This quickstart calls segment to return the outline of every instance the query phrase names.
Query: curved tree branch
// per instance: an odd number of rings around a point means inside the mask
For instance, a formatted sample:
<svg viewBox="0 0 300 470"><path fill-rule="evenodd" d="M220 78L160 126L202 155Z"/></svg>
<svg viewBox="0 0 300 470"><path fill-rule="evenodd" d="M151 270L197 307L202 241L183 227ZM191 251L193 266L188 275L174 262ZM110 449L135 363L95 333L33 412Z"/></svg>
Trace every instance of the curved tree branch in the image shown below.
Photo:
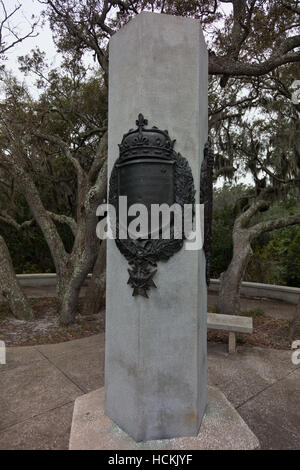
<svg viewBox="0 0 300 470"><path fill-rule="evenodd" d="M38 23L38 21L33 22L30 26L29 30L26 34L20 35L17 33L16 28L10 25L10 19L21 9L22 5L20 4L17 5L8 13L7 9L5 5L4 0L0 0L1 13L0 14L1 18L0 25L0 55L3 55L17 44L22 42L26 39L32 37L36 37L38 34L34 32ZM11 41L7 43L5 42L4 33L5 29L10 35L14 37L14 39L11 38Z"/></svg>
<svg viewBox="0 0 300 470"><path fill-rule="evenodd" d="M20 231L34 225L35 221L35 219L31 219L23 222L24 223L19 224L16 220L6 213L5 212L1 212L0 215L0 220L13 227L17 230Z"/></svg>
<svg viewBox="0 0 300 470"><path fill-rule="evenodd" d="M285 227L292 225L300 224L300 213L297 214L272 220L260 222L253 226L249 228L250 240L256 239L255 238L257 237L262 233Z"/></svg>
<svg viewBox="0 0 300 470"><path fill-rule="evenodd" d="M248 209L237 218L234 225L235 225L234 229L242 229L246 228L252 217L259 211L268 209L271 203L264 200L258 200L253 203Z"/></svg>
<svg viewBox="0 0 300 470"><path fill-rule="evenodd" d="M71 217L65 215L59 214L54 213L50 211L47 211L48 215L55 221L59 222L59 223L68 225L70 228L75 238L77 231L77 224L75 220Z"/></svg>
<svg viewBox="0 0 300 470"><path fill-rule="evenodd" d="M240 77L243 76L256 76L256 77L264 75L274 70L280 66L289 63L300 62L300 56L299 52L292 52L279 54L278 51L272 54L271 57L263 62L257 63L250 63L242 62L226 56L217 56L211 52L209 56L209 74L218 75L224 75ZM298 44L293 47L300 47L300 36L293 38L293 42ZM283 50L284 46L280 49Z"/></svg>

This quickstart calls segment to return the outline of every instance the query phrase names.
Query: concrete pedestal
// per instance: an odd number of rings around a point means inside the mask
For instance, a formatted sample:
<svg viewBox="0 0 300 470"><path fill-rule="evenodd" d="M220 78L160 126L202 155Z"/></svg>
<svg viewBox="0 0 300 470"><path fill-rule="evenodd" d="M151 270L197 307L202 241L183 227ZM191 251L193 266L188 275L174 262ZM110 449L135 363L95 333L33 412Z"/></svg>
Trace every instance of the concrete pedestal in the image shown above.
<svg viewBox="0 0 300 470"><path fill-rule="evenodd" d="M76 399L74 409L69 448L71 450L251 450L259 448L259 441L234 408L220 391L213 387L208 387L208 401L206 410L199 433L196 437L185 437L137 443L104 414L104 387Z"/></svg>
<svg viewBox="0 0 300 470"><path fill-rule="evenodd" d="M113 240L108 240L107 267L105 387L105 413L118 425L137 441L192 435L197 436L206 404L206 329L207 291L205 277L205 257L202 251L188 251L183 248L166 262L159 262L154 281L158 288L149 291L149 299L139 296L133 297L131 288L128 284L128 264ZM148 119L149 127L156 126L160 129L167 129L171 139L176 139L174 150L181 153L188 161L193 175L196 192L196 202L199 203L200 171L204 147L207 140L207 77L208 73L207 52L199 20L149 13L140 13L110 39L109 55L109 109L108 176L119 154L119 148L123 135L131 128L135 128L135 122L140 112Z"/></svg>

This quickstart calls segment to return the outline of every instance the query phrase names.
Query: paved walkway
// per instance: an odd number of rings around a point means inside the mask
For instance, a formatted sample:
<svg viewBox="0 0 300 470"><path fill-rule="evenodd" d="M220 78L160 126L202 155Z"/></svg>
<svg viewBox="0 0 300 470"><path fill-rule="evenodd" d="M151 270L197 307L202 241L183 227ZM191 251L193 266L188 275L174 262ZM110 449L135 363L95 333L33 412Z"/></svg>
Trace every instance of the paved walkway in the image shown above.
<svg viewBox="0 0 300 470"><path fill-rule="evenodd" d="M0 449L67 449L71 424L74 399L79 396L102 386L104 381L104 333L90 337L60 344L29 347L17 347L7 348L7 365L0 365ZM239 347L237 355L228 355L224 344L208 344L208 381L221 389L238 410L260 441L262 448L275 449L300 449L300 366L296 367L291 363L291 352L257 348Z"/></svg>

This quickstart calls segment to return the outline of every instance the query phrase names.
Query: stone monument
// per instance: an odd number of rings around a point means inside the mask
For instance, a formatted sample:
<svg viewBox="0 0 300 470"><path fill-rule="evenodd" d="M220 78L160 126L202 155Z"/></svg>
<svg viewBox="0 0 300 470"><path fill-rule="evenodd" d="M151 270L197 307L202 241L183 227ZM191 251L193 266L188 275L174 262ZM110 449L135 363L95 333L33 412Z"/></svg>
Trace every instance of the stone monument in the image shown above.
<svg viewBox="0 0 300 470"><path fill-rule="evenodd" d="M216 441L227 441L223 448L234 448L228 431L234 423L242 440L247 427L220 392L211 390L209 404L210 414L206 415L203 425L203 440L197 437L207 405L206 352L206 322L207 302L206 263L204 250L188 250L182 240L164 244L162 249L155 242L145 243L108 240L107 267L105 378L105 388L77 399L75 403L70 448L111 449L128 449L147 448L147 441L152 440L151 448L218 448ZM134 18L111 38L109 48L109 124L108 155L109 199L113 203L120 194L125 194L134 202L200 202L200 182L201 166L208 135L208 107L207 98L208 60L207 51L199 20L145 12ZM254 438L249 447L245 438L240 448L249 448L258 442Z"/></svg>
<svg viewBox="0 0 300 470"><path fill-rule="evenodd" d="M206 405L206 330L207 292L205 276L205 257L202 251L187 251L184 246L166 262L159 262L157 271L153 280L158 288L149 290L149 298L132 295L132 290L128 284L128 262L111 239L108 243L107 264L105 391L105 412L117 425L137 441L197 435ZM199 203L200 172L207 135L207 78L208 72L207 51L199 21L159 14L141 13L111 38L109 52L109 116L108 175L112 172L113 166L119 155L119 145L130 127L134 127L137 117L141 112L148 121L148 127L167 130L171 140L176 139L174 149L188 161L193 177L196 191L195 198Z"/></svg>

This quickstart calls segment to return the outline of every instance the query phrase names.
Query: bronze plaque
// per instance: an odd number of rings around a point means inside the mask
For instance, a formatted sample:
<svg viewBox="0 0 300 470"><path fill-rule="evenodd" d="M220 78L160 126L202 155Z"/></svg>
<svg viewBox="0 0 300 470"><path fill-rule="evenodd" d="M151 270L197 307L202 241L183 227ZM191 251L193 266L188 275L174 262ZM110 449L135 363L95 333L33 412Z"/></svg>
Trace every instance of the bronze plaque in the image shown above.
<svg viewBox="0 0 300 470"><path fill-rule="evenodd" d="M134 160L119 166L119 195L123 196L127 196L128 207L133 204L138 203L142 203L150 210L152 204L159 204L166 203L170 205L174 203L174 161L152 160L148 160Z"/></svg>
<svg viewBox="0 0 300 470"><path fill-rule="evenodd" d="M151 205L155 204L159 205L166 204L171 206L175 203L180 205L183 210L184 204L195 204L194 196L195 192L192 173L187 160L174 150L175 140L171 140L167 130L161 130L156 127L146 128L148 121L139 113L136 129L130 129L128 133L124 135L122 141L119 145L120 155L114 166L110 177L109 200L114 206L118 212L120 196L127 196L127 207L137 204L144 204L148 211L148 237L144 235L137 239L119 236L121 222L117 213L116 228L116 243L119 249L129 262L129 278L128 283L133 289L133 295L140 295L148 297L148 290L152 287L156 287L153 279L158 261L167 259L183 247L183 238L175 238L172 214L168 224L170 228L170 238L162 238L162 220L157 221L159 227L151 227ZM128 217L125 232L134 216ZM152 234L158 234L157 238L150 236L152 229Z"/></svg>

